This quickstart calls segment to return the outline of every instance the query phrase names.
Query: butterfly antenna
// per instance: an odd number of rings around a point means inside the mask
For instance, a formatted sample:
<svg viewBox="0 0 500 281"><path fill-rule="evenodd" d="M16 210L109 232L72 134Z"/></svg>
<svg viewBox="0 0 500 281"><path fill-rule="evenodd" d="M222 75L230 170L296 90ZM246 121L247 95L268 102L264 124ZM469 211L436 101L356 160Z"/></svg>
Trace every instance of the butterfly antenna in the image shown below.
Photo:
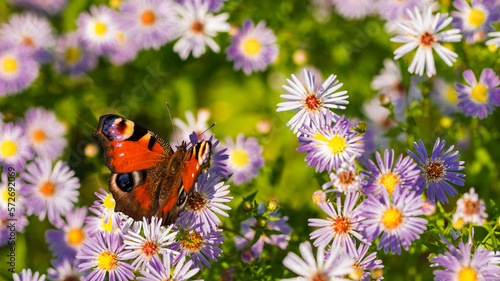
<svg viewBox="0 0 500 281"><path fill-rule="evenodd" d="M168 102L166 102L166 104L169 116L172 126L174 135L176 139L177 143L178 145L179 143L179 139L178 141L176 132L175 128L175 124L174 126L172 118L171 116L171 113Z"/></svg>

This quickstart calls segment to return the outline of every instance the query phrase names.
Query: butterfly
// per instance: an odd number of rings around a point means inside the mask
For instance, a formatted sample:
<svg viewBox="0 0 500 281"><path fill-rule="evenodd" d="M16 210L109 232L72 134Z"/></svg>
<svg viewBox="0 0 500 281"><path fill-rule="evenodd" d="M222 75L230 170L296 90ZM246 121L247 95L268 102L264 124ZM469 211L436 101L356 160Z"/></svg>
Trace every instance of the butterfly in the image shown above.
<svg viewBox="0 0 500 281"><path fill-rule="evenodd" d="M109 179L109 188L116 203L115 211L122 212L136 220L156 216L163 219L163 225L172 224L186 205L191 191L202 170L209 167L212 144L208 141L201 141L188 148L187 142L182 142L175 152L168 143L151 131L124 117L110 114L101 116L95 134L102 142L106 164L111 172Z"/></svg>

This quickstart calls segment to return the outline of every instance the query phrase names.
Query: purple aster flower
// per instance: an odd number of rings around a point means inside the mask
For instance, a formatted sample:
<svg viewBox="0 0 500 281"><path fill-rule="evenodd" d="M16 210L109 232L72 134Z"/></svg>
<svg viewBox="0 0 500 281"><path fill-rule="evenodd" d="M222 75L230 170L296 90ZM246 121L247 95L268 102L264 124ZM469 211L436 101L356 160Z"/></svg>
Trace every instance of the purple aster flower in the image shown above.
<svg viewBox="0 0 500 281"><path fill-rule="evenodd" d="M216 175L223 178L228 178L229 173L226 168L227 166L226 162L230 156L226 152L228 148L222 148L216 149L220 141L218 140L214 141L214 135L210 135L212 136L208 139L212 144L212 151L216 151L211 155L210 166L208 170L208 173ZM203 134L199 135L194 131L190 136L190 144L195 145L196 143L204 141L205 139Z"/></svg>
<svg viewBox="0 0 500 281"><path fill-rule="evenodd" d="M353 0L349 1L337 0L332 0L338 13L344 17L350 19L361 19L374 11L375 0Z"/></svg>
<svg viewBox="0 0 500 281"><path fill-rule="evenodd" d="M298 141L302 143L297 149L298 152L306 152L305 161L308 161L307 166L316 166L315 170L321 172L325 170L330 173L334 169L338 169L343 162L348 161L360 155L364 152L363 147L363 136L352 130L349 120L345 119L343 115L334 123L334 115L329 110L324 115L319 117L319 120L312 120L312 126L305 124L298 130L302 134L298 137Z"/></svg>
<svg viewBox="0 0 500 281"><path fill-rule="evenodd" d="M405 44L394 51L395 61L416 48L418 49L408 69L409 73L414 73L423 76L425 70L428 77L435 75L436 71L432 50L438 54L448 66L451 66L458 56L457 54L440 44L440 42L459 42L462 37L459 29L454 29L443 31L444 28L450 24L453 18L445 14L438 13L433 16L431 7L424 7L421 12L418 7L414 7L414 10L406 10L410 20L403 20L398 22L398 27L400 27L405 35L399 35L391 39L392 42L404 43Z"/></svg>
<svg viewBox="0 0 500 281"><path fill-rule="evenodd" d="M159 257L159 254L166 256L170 256L174 252L168 248L173 242L173 241L178 232L171 232L173 224L166 228L162 226L162 219L158 219L157 217L152 217L149 222L144 217L142 227L143 233L141 236L141 229L134 231L129 230L127 234L125 234L124 239L125 249L132 250L132 251L122 257L126 260L133 260L132 267L136 270L142 266L142 270L146 270L147 266L151 264L155 257Z"/></svg>
<svg viewBox="0 0 500 281"><path fill-rule="evenodd" d="M62 260L51 261L54 268L47 268L48 278L51 280L63 280L80 281L84 281L84 278L78 269L76 261L70 262L67 258Z"/></svg>
<svg viewBox="0 0 500 281"><path fill-rule="evenodd" d="M345 196L344 207L342 210L341 197L338 191L336 202L336 209L331 202L318 204L323 211L329 215L329 219L309 219L309 226L314 227L321 227L310 234L310 239L316 239L313 244L316 247L325 247L333 240L332 248L340 248L354 251L356 247L356 242L350 237L352 236L361 241L365 240L359 232L360 230L360 214L364 208L362 204L355 207L360 194L357 192L350 193Z"/></svg>
<svg viewBox="0 0 500 281"><path fill-rule="evenodd" d="M0 44L0 97L6 95L15 94L20 92L30 86L35 81L38 76L40 66L28 49L24 47L18 47Z"/></svg>
<svg viewBox="0 0 500 281"><path fill-rule="evenodd" d="M76 257L83 262L79 264L80 272L87 271L85 279L90 280L102 281L109 275L109 281L120 280L130 280L134 279L133 266L126 262L124 257L129 251L124 249L125 246L118 237L103 233L97 233L96 235L84 242L84 245L81 251L81 254Z"/></svg>
<svg viewBox="0 0 500 281"><path fill-rule="evenodd" d="M135 59L140 49L135 42L132 36L130 30L122 29L117 31L116 34L118 41L115 47L108 55L109 59L113 64L118 65L122 65Z"/></svg>
<svg viewBox="0 0 500 281"><path fill-rule="evenodd" d="M472 0L471 5L464 0L455 0L452 5L459 11L454 11L451 13L454 18L452 24L463 32L463 36L467 39L467 43L471 44L476 42L485 40L487 31L494 31L492 24L498 21L500 17L499 8L498 4L490 0Z"/></svg>
<svg viewBox="0 0 500 281"><path fill-rule="evenodd" d="M155 257L155 263L150 264L146 265L148 270L142 270L140 271L143 276L136 279L139 281L163 281L167 280L172 281L181 281L188 280L201 270L198 268L193 268L193 261L189 260L185 263L185 257L181 257L177 262L175 269L172 270L171 255L163 255L163 259L161 260L157 257Z"/></svg>
<svg viewBox="0 0 500 281"><path fill-rule="evenodd" d="M54 160L60 157L67 144L64 134L66 133L66 126L58 120L54 112L39 107L37 108L31 108L25 113L26 123L26 132L29 137L32 146L35 152L41 157L46 157L52 160Z"/></svg>
<svg viewBox="0 0 500 281"><path fill-rule="evenodd" d="M173 243L171 249L175 251L179 251L180 255L175 258L174 263L178 263L184 258L191 254L187 261L193 261L193 269L196 265L201 271L203 268L202 264L203 264L210 269L210 264L208 260L217 261L217 256L218 258L223 251L215 246L222 245L225 239L222 235L222 230L216 230L205 234L199 233L194 230L184 233L185 238L181 236L181 241Z"/></svg>
<svg viewBox="0 0 500 281"><path fill-rule="evenodd" d="M12 123L9 123L0 125L0 164L6 167L12 166L14 168L19 172L22 167L24 167L27 161L32 159L33 155L33 152L29 144L29 141L26 137L25 133L25 129L20 125L16 125Z"/></svg>
<svg viewBox="0 0 500 281"><path fill-rule="evenodd" d="M363 186L363 194L370 194L374 193L379 194L382 186L384 186L386 191L390 194L395 190L396 186L399 186L403 189L413 189L415 182L419 176L420 170L416 163L408 156L403 158L401 153L395 163L394 161L394 150L390 151L386 149L384 152L384 156L383 160L378 150L376 153L376 157L377 165L371 159L363 165L366 167L367 171L361 171L367 178Z"/></svg>
<svg viewBox="0 0 500 281"><path fill-rule="evenodd" d="M173 47L174 51L178 53L182 60L186 60L191 52L195 59L205 53L207 44L217 54L220 50L220 48L212 38L219 32L225 32L229 31L230 27L226 21L230 14L224 13L215 16L209 12L209 1L195 0L190 1L185 1L183 5L176 5L175 8L178 14L178 19L175 20L177 25L175 37L180 37Z"/></svg>
<svg viewBox="0 0 500 281"><path fill-rule="evenodd" d="M0 177L0 211L8 211L9 207L9 203L15 203L15 216L21 217L25 212L25 207L26 201L22 193L24 185L21 181L12 180L15 178L12 175L17 173L13 172L9 172L12 174L8 175L9 171L9 167L4 167ZM14 182L14 186L12 186L12 182ZM11 183L9 187L9 182Z"/></svg>
<svg viewBox="0 0 500 281"><path fill-rule="evenodd" d="M241 28L235 35L231 37L231 45L226 50L228 60L235 61L234 68L236 70L242 69L248 75L252 73L252 71L262 71L266 69L267 65L275 61L278 55L278 47L276 43L276 37L271 29L265 27L265 22L261 21L255 26L253 22L249 19L246 19Z"/></svg>
<svg viewBox="0 0 500 281"><path fill-rule="evenodd" d="M26 182L25 189L26 198L31 203L27 206L29 215L36 214L40 220L43 220L47 214L49 220L54 226L59 227L62 222L60 215L68 212L72 209L74 204L78 199L80 184L79 180L75 175L74 171L70 170L69 166L61 161L58 161L52 168L52 162L46 158L38 158L26 166L26 173L22 173L22 179Z"/></svg>
<svg viewBox="0 0 500 281"><path fill-rule="evenodd" d="M47 230L45 237L48 244L50 244L49 248L53 253L56 256L61 260L66 259L71 262L73 262L76 255L80 253L84 241L88 236L83 226L87 212L87 207L68 211L65 215L65 220L57 230Z"/></svg>
<svg viewBox="0 0 500 281"><path fill-rule="evenodd" d="M83 44L83 46L98 55L108 53L114 49L118 43L118 35L117 37L118 23L117 21L118 17L116 11L104 5L98 6L90 6L90 13L84 12L80 14L77 20L78 29L77 31L80 39Z"/></svg>
<svg viewBox="0 0 500 281"><path fill-rule="evenodd" d="M8 212L8 210L4 209L0 209L0 247L5 245L14 243L15 239L12 238L11 233L12 229L11 224L13 222L8 219L16 219L15 224L15 231L19 233L23 233L25 231L25 227L30 223L26 217L24 212L22 212L22 208L18 208L19 205L16 205L15 213Z"/></svg>
<svg viewBox="0 0 500 281"><path fill-rule="evenodd" d="M378 270L382 269L384 267L382 264L382 260L376 258L375 260L377 252L373 252L365 257L371 245L369 244L360 243L359 247L354 249L353 251L348 251L348 255L353 259L355 259L354 267L354 271L349 274L349 276L352 280L369 281L371 280L369 271ZM331 248L327 253L325 259L328 259ZM380 277L372 279L379 280L383 279L381 275Z"/></svg>
<svg viewBox="0 0 500 281"><path fill-rule="evenodd" d="M120 16L121 28L128 31L129 36L139 48L153 48L157 50L173 38L173 32L176 27L174 22L176 14L173 8L174 3L170 1L156 0L128 0L121 3L120 8L121 15Z"/></svg>
<svg viewBox="0 0 500 281"><path fill-rule="evenodd" d="M500 266L496 264L492 263L494 252L490 250L485 249L480 245L472 254L471 243L460 242L458 248L450 243L443 236L442 239L448 245L449 251L446 252L430 259L431 267L443 267L445 270L436 270L433 272L435 276L435 280L449 281L462 280L472 280L491 281L498 280L500 273Z"/></svg>
<svg viewBox="0 0 500 281"><path fill-rule="evenodd" d="M249 182L258 175L260 169L264 164L264 159L262 155L263 148L259 144L257 139L252 137L245 138L244 134L239 134L236 139L235 143L230 137L226 137L224 146L227 150L225 154L229 155L229 158L225 162L227 166L227 169L232 176L230 177L229 182L234 182L235 185L238 185Z"/></svg>
<svg viewBox="0 0 500 281"><path fill-rule="evenodd" d="M289 217L282 217L277 213L273 212L268 215L274 218L271 220L265 219L263 224L266 226L262 227L262 223L258 223L257 219L253 217L241 223L241 232L243 236L235 236L234 239L236 244L236 248L239 250L247 246L251 242L255 240L255 236L257 233L256 229L261 228L261 233L259 237L250 248L255 258L260 257L265 243L272 245L275 245L282 249L286 249L290 237L291 229L287 222ZM264 206L261 202L258 207L258 214L264 214ZM276 234L266 235L265 232L269 230L275 232L273 233L280 232L283 234ZM262 221L262 218L258 219Z"/></svg>
<svg viewBox="0 0 500 281"><path fill-rule="evenodd" d="M420 197L417 192L410 191L408 188L403 188L398 184L390 196L385 188L381 188L381 196L369 195L367 199L363 202L364 206L364 210L361 215L365 218L362 224L363 229L362 232L363 236L370 241L374 240L382 233L377 249L383 248L386 254L390 249L392 253L401 254L401 245L406 251L413 241L419 238L426 229L427 220L417 217L423 214L422 209L423 201Z"/></svg>
<svg viewBox="0 0 500 281"><path fill-rule="evenodd" d="M288 101L278 104L277 112L300 109L299 111L286 125L296 134L303 125L311 125L313 119L317 120L330 109L346 109L344 105L349 103L347 100L348 96L346 91L335 92L344 84L336 80L336 75L330 75L326 81L316 90L315 78L310 71L303 69L303 75L306 82L304 86L294 74L292 74L292 80L287 79L287 83L291 86L284 85L282 86L288 93L280 96ZM338 115L334 114L335 118Z"/></svg>
<svg viewBox="0 0 500 281"><path fill-rule="evenodd" d="M426 1L424 0L378 0L375 4L375 8L382 18L389 21L400 19L405 16L406 10L410 9L414 9L414 7L421 8Z"/></svg>
<svg viewBox="0 0 500 281"><path fill-rule="evenodd" d="M85 221L85 229L90 237L97 233L108 233L117 236L123 236L123 230L125 217L121 215L123 213L115 212L114 209L115 203L114 199L107 201L106 199L104 205L94 206L88 209L95 215L88 216ZM112 210L110 209L112 204Z"/></svg>
<svg viewBox="0 0 500 281"><path fill-rule="evenodd" d="M485 222L488 215L486 213L486 207L484 201L479 199L477 192L476 194L474 188L470 188L469 193L465 193L461 199L457 200L457 207L456 211L453 216L453 221L455 222L460 219L462 220L461 223L471 223L479 225L483 225Z"/></svg>
<svg viewBox="0 0 500 281"><path fill-rule="evenodd" d="M478 115L480 119L486 118L487 115L492 113L500 103L500 80L492 68L487 68L482 70L479 81L478 82L472 70L468 70L464 71L463 76L468 85L457 83L455 85L456 89L455 90L458 94L457 98L459 99L458 107L464 112L466 116L472 116L477 119Z"/></svg>
<svg viewBox="0 0 500 281"><path fill-rule="evenodd" d="M331 248L332 250L326 260L324 258L325 256L324 247L318 247L316 259L314 256L310 242L302 242L299 247L302 257L302 259L294 253L289 252L283 261L283 264L290 270L300 276L300 277L289 279L282 279L287 281L296 280L329 280L334 281L347 280L341 277L343 277L349 274L353 271L354 260L348 256L339 248Z"/></svg>
<svg viewBox="0 0 500 281"><path fill-rule="evenodd" d="M73 32L60 36L57 41L54 51L55 61L55 70L59 73L67 73L73 76L81 75L93 69L97 66L98 61L97 57L81 45L79 37L77 32Z"/></svg>
<svg viewBox="0 0 500 281"><path fill-rule="evenodd" d="M229 194L229 185L224 185L224 182L220 182L220 177L213 175L208 172L204 172L199 176L187 203L187 208L179 215L178 222L181 222L180 228L196 230L199 233L207 233L217 229L221 222L216 213L223 216L228 217L228 214L223 210L230 210L231 208L223 203L230 202L233 197L226 196Z"/></svg>
<svg viewBox="0 0 500 281"><path fill-rule="evenodd" d="M19 6L36 10L37 11L41 11L46 13L49 15L53 16L61 12L66 5L67 0L46 0L42 1L38 0L10 0L13 4Z"/></svg>
<svg viewBox="0 0 500 281"><path fill-rule="evenodd" d="M36 272L32 273L31 269L23 269L21 273L20 274L14 273L13 276L13 280L16 281L44 281L45 279L45 274L40 275L39 272Z"/></svg>
<svg viewBox="0 0 500 281"><path fill-rule="evenodd" d="M49 49L53 47L55 43L55 38L53 30L48 20L35 14L27 12L29 13L17 14L12 15L8 22L2 25L0 29L0 42L10 44L15 48L22 46L30 52L37 59L41 62L46 62L50 60L51 56Z"/></svg>
<svg viewBox="0 0 500 281"><path fill-rule="evenodd" d="M421 139L418 144L414 141L414 146L417 154L407 149L407 151L414 160L417 161L420 166L421 174L417 180L416 186L419 193L423 192L426 186L428 187L427 192L428 199L435 202L436 198L443 204L448 202L447 194L453 197L458 192L448 183L452 183L459 186L464 186L464 180L465 174L456 172L465 169L462 161L456 161L460 156L457 151L453 151L454 145L450 146L445 152L446 141L442 141L438 138L435 143L432 152L431 157L428 156L427 151Z"/></svg>
<svg viewBox="0 0 500 281"><path fill-rule="evenodd" d="M228 0L202 0L202 2L207 2L208 4L208 9L211 11L216 12L220 10L223 6L223 2ZM178 0L179 3L183 4L186 2L194 2L194 0Z"/></svg>
<svg viewBox="0 0 500 281"><path fill-rule="evenodd" d="M334 187L332 191L336 191L341 192L347 194L356 191L360 189L364 180L364 176L358 173L353 160L347 160L342 163L335 173L330 173L330 179L332 180L322 185L322 187L325 191L328 187L332 186Z"/></svg>

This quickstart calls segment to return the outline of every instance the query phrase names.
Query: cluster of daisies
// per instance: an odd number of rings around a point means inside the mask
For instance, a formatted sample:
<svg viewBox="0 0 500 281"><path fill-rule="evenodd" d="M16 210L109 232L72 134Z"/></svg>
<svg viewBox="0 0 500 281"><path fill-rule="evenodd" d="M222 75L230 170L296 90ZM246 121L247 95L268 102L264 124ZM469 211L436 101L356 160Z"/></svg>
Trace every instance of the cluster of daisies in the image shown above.
<svg viewBox="0 0 500 281"><path fill-rule="evenodd" d="M220 48L214 39L220 32L229 32L231 44L226 49L227 59L234 62L234 70L242 70L248 75L255 71L261 71L276 60L278 53L275 33L262 21L256 24L250 19L245 20L241 27L231 27L228 22L229 14L225 13L214 14L223 8L223 0L191 0L177 1L169 0L111 1L111 6L104 5L94 6L80 14L76 22L77 30L64 34L56 35L49 19L43 15L54 15L60 12L66 4L64 0L36 1L12 0L13 4L35 10L11 15L8 21L0 25L0 96L18 93L32 84L38 77L40 65L53 63L55 72L75 76L83 74L95 68L100 56L108 58L111 63L118 65L134 60L139 52L144 49L159 49L168 43L177 40L172 48L184 61L191 55L197 59L206 52L207 46L214 52L219 52Z"/></svg>
<svg viewBox="0 0 500 281"><path fill-rule="evenodd" d="M414 143L414 150L407 149L408 157L387 149L382 153L376 152L374 161L370 159L364 161L362 169L356 164L364 152L364 133L366 128L358 124L355 128L344 115L335 114L347 104L347 91L341 89L342 85L333 74L321 85L315 83L315 76L309 71L304 69L302 83L294 74L283 87L287 93L280 96L287 101L278 104L278 111L298 111L286 125L295 133L300 144L297 151L306 153L305 160L308 166L315 167L316 172L327 172L331 180L323 185L323 190L313 193L313 200L328 215L327 219L309 219L309 226L319 228L310 233L310 238L318 249L317 263L313 261L311 246L307 241L300 248L304 261L292 253L283 261L286 267L309 280L339 278L346 275L357 276L357 280L381 279L381 260L376 259L376 252L369 253L370 245L376 242L376 249L397 254L406 249L426 231L428 220L424 217L434 214L437 203L445 204L449 203L448 197L457 195L456 186L465 186L463 161L459 161L459 152L438 138L435 142L430 155L422 140ZM483 248L486 262L479 264L470 263L473 253L469 250L458 260L443 262L445 258L440 259L433 265L444 267L446 271L461 272L465 270L472 276L500 277L500 266L492 265L494 252ZM461 228L467 223L482 225L487 217L485 204L472 189L457 201L457 206L452 222L454 227Z"/></svg>

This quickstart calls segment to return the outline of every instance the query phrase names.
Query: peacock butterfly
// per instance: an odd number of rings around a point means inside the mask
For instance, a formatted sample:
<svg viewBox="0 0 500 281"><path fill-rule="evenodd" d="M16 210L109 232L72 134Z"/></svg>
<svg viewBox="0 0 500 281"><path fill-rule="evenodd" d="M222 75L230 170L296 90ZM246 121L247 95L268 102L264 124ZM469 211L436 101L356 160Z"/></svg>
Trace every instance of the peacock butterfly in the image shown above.
<svg viewBox="0 0 500 281"><path fill-rule="evenodd" d="M193 186L202 170L209 167L212 144L208 141L203 141L195 144L189 148L186 142L182 142L175 152L168 143L151 131L123 117L111 114L101 116L95 134L102 142L106 164L111 172L109 179L109 188L116 202L115 211L122 212L136 220L140 220L144 217L148 218L155 216L163 219L163 225L172 224L185 206Z"/></svg>

